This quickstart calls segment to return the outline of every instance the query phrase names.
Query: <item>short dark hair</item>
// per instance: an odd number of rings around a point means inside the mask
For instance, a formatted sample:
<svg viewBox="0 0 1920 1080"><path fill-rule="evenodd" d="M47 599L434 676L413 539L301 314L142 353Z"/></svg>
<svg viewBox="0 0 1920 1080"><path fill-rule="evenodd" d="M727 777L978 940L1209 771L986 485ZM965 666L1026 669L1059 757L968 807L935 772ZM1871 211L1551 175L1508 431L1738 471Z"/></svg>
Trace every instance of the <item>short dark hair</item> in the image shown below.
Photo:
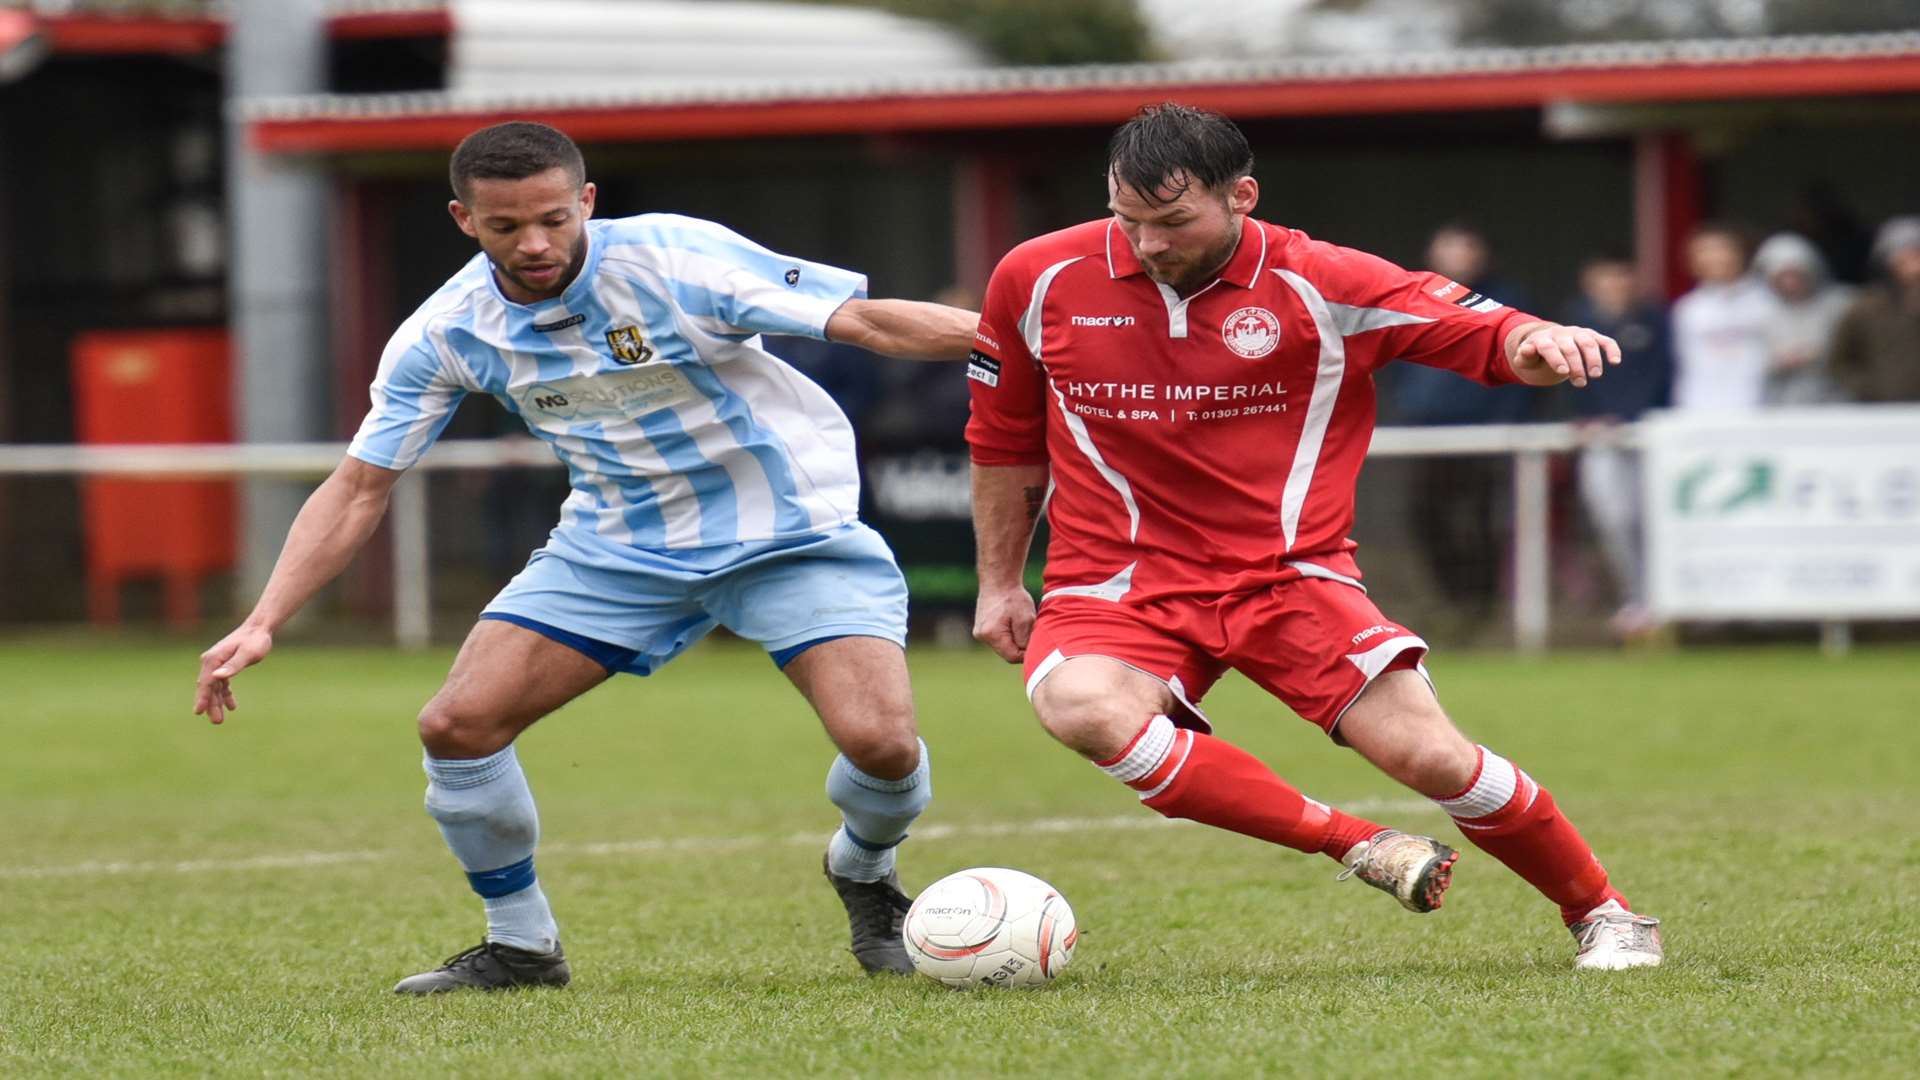
<svg viewBox="0 0 1920 1080"><path fill-rule="evenodd" d="M1485 231L1475 222L1466 218L1457 217L1443 221L1433 231L1430 238L1435 238L1444 234L1452 234L1468 237L1480 243L1484 246L1488 245Z"/></svg>
<svg viewBox="0 0 1920 1080"><path fill-rule="evenodd" d="M551 126L530 121L512 121L483 128L466 136L454 150L449 167L449 177L456 198L465 201L469 198L471 181L478 179L523 179L556 168L564 168L578 185L585 180L584 160L578 147L566 134Z"/></svg>
<svg viewBox="0 0 1920 1080"><path fill-rule="evenodd" d="M1707 219L1696 224L1690 231L1687 239L1689 243L1707 237L1718 237L1732 242L1740 251L1743 258L1750 257L1755 245L1752 230L1742 222L1726 219Z"/></svg>
<svg viewBox="0 0 1920 1080"><path fill-rule="evenodd" d="M1252 173L1255 159L1244 134L1235 123L1218 113L1169 102L1144 107L1114 132L1108 146L1107 165L1109 175L1154 205L1175 200L1196 183L1207 189L1217 189ZM1172 192L1172 199L1161 199L1162 190Z"/></svg>
<svg viewBox="0 0 1920 1080"><path fill-rule="evenodd" d="M1633 254L1623 247L1609 245L1590 251L1580 264L1582 271L1605 265L1622 265L1631 269L1637 267L1637 261Z"/></svg>

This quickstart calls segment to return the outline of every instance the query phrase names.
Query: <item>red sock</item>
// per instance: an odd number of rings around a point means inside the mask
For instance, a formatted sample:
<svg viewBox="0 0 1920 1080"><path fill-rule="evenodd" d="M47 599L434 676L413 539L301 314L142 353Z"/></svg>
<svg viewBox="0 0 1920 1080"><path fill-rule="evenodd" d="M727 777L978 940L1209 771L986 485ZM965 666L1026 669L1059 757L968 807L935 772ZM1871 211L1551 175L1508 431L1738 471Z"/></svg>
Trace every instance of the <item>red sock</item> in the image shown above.
<svg viewBox="0 0 1920 1080"><path fill-rule="evenodd" d="M1454 796L1436 799L1473 844L1502 862L1561 908L1563 920L1570 925L1610 898L1627 907L1626 898L1610 886L1607 872L1577 830L1559 811L1551 794L1506 760L1481 746L1479 765L1469 788Z"/></svg>
<svg viewBox="0 0 1920 1080"><path fill-rule="evenodd" d="M1141 802L1167 817L1189 819L1310 853L1324 853L1342 860L1351 847L1381 831L1382 826L1343 813L1304 796L1249 753L1221 739L1176 727L1162 714L1151 719L1119 755L1095 765L1141 793Z"/></svg>

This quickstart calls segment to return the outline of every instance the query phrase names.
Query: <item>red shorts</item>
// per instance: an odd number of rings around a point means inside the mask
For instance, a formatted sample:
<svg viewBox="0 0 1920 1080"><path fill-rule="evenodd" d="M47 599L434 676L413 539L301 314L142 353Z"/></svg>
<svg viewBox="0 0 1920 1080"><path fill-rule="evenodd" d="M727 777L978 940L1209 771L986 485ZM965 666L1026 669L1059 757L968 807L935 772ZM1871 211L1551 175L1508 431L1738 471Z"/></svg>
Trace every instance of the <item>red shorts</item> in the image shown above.
<svg viewBox="0 0 1920 1080"><path fill-rule="evenodd" d="M1220 596L1168 598L1134 605L1081 596L1054 597L1042 603L1025 656L1028 698L1056 665L1073 656L1096 655L1115 659L1164 681L1192 716L1179 719L1204 731L1211 727L1196 705L1226 670L1235 669L1331 735L1340 717L1372 680L1388 670L1418 667L1428 648L1421 638L1383 616L1361 588L1332 580L1302 577L1265 588Z"/></svg>

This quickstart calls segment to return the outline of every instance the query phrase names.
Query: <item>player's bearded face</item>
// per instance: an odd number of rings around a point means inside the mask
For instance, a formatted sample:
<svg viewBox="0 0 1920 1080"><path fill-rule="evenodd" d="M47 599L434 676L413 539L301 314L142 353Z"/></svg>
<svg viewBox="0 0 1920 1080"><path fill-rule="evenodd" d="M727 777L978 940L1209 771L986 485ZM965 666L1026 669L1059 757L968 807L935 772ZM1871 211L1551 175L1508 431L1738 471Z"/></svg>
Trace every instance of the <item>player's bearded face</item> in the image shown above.
<svg viewBox="0 0 1920 1080"><path fill-rule="evenodd" d="M596 188L590 183L579 184L565 169L557 168L518 180L473 179L466 202L455 201L450 208L462 230L476 239L492 262L503 293L516 302L529 303L560 295L578 274L586 257L585 224L592 211Z"/></svg>
<svg viewBox="0 0 1920 1080"><path fill-rule="evenodd" d="M1210 282L1231 258L1237 247L1244 217L1251 210L1257 190L1251 178L1242 178L1223 190L1186 182L1184 174L1175 174L1172 185L1161 188L1151 200L1109 175L1110 209L1149 278L1185 294Z"/></svg>

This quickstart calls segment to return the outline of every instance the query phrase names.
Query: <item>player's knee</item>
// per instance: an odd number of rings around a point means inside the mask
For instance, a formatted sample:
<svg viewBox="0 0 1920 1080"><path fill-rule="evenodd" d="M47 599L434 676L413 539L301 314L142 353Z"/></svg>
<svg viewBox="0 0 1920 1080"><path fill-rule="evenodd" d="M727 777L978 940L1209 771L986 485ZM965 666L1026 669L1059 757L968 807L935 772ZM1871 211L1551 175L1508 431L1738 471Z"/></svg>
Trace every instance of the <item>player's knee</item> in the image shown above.
<svg viewBox="0 0 1920 1080"><path fill-rule="evenodd" d="M511 736L482 714L437 698L421 710L418 720L418 731L423 746L432 757L444 759L467 759L484 757L498 752L511 742Z"/></svg>
<svg viewBox="0 0 1920 1080"><path fill-rule="evenodd" d="M1141 726L1156 710L1154 704L1137 700L1102 680L1073 676L1063 669L1046 679L1036 690L1033 701L1036 713L1044 729L1058 741L1090 759L1101 760L1120 752Z"/></svg>
<svg viewBox="0 0 1920 1080"><path fill-rule="evenodd" d="M875 724L841 739L841 751L854 766L867 775L888 780L901 779L914 772L920 764L920 742L910 720L903 724Z"/></svg>

